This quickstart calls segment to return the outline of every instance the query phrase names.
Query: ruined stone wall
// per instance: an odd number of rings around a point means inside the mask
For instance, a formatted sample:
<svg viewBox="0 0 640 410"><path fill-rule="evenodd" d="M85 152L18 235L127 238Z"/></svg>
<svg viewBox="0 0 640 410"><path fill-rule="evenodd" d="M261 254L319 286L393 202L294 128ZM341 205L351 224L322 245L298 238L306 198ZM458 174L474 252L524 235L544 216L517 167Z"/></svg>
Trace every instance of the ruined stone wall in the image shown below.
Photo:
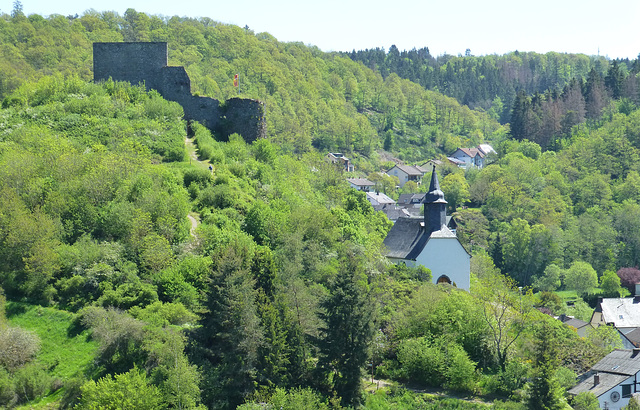
<svg viewBox="0 0 640 410"><path fill-rule="evenodd" d="M229 100L221 107L219 101L212 98L195 96L191 94L190 80L184 67L168 67L168 51L166 42L155 42L143 43L129 42L127 43L94 43L94 81L101 81L111 78L117 81L125 81L135 84L144 83L147 89L155 89L167 100L178 102L183 107L186 121L194 120L200 122L221 138L226 139L233 133L239 133L247 142L266 137L266 123L264 115L264 105L256 100L234 98Z"/></svg>
<svg viewBox="0 0 640 410"><path fill-rule="evenodd" d="M220 132L227 137L234 133L238 133L248 142L252 142L257 139L266 137L266 126L264 104L257 100L233 98L226 101L222 110L223 118L222 123L224 127Z"/></svg>
<svg viewBox="0 0 640 410"><path fill-rule="evenodd" d="M159 89L162 81L161 70L168 65L167 42L150 42L148 43L93 43L94 75L94 80L98 81L112 79L116 81L126 81L136 85L140 83L145 83L148 89Z"/></svg>

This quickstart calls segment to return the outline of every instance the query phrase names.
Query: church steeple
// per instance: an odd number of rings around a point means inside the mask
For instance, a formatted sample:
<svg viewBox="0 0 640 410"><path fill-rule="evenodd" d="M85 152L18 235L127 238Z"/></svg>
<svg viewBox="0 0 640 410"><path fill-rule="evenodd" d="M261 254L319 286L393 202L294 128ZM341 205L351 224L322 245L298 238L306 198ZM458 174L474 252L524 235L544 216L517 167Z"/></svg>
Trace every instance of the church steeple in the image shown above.
<svg viewBox="0 0 640 410"><path fill-rule="evenodd" d="M444 193L440 189L436 170L434 165L433 169L429 189L423 200L424 210L424 225L428 235L435 231L441 230L443 226L446 226L446 206L447 202L444 197Z"/></svg>

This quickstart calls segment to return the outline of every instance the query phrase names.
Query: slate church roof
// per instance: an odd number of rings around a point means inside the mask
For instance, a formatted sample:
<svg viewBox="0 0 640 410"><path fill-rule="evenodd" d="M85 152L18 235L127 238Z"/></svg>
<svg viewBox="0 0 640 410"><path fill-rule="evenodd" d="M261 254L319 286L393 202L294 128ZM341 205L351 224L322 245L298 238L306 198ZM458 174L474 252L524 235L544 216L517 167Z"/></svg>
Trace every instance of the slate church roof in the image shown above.
<svg viewBox="0 0 640 410"><path fill-rule="evenodd" d="M455 234L445 227L440 230L429 233L424 226L424 220L422 217L416 218L404 218L400 217L385 239L384 244L387 248L387 256L393 258L412 260L416 259L424 248L431 237L448 238L457 239Z"/></svg>
<svg viewBox="0 0 640 410"><path fill-rule="evenodd" d="M389 232L384 241L387 251L386 257L410 260L416 260L426 245L430 238L448 238L457 239L456 235L446 227L446 201L439 185L437 174L434 169L431 180L429 190L424 196L423 200L425 216L417 218L399 218Z"/></svg>

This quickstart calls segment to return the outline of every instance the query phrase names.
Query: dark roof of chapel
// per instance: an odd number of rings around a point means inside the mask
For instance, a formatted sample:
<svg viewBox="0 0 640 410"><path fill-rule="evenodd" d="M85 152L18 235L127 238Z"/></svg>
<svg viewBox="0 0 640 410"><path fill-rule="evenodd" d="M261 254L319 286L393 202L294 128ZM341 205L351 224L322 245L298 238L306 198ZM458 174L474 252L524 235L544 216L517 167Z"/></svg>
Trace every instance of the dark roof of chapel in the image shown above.
<svg viewBox="0 0 640 410"><path fill-rule="evenodd" d="M388 234L384 241L387 251L386 256L393 258L412 260L416 259L422 251L430 238L448 238L457 239L456 235L451 232L448 228L444 227L440 231L435 231L428 235L424 227L424 218L406 218L400 217L396 222Z"/></svg>

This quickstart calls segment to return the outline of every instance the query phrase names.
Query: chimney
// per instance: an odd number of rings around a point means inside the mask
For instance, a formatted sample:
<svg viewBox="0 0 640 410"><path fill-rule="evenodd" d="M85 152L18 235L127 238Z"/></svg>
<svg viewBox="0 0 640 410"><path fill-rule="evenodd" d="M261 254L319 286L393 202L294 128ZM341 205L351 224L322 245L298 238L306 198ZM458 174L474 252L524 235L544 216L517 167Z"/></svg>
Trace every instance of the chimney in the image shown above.
<svg viewBox="0 0 640 410"><path fill-rule="evenodd" d="M600 381L599 378L600 380L599 374L597 373L595 374L594 375L594 387L598 385Z"/></svg>

